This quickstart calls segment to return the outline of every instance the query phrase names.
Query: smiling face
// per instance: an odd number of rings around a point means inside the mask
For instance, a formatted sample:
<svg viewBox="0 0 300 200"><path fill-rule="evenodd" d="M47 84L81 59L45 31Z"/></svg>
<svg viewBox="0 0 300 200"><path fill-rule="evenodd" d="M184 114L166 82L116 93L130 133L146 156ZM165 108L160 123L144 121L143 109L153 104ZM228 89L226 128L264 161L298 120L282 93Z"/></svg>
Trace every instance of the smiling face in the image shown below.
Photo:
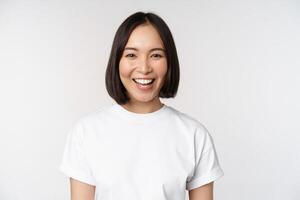
<svg viewBox="0 0 300 200"><path fill-rule="evenodd" d="M153 26L149 24L143 24L135 28L131 34L123 52L119 65L119 73L121 81L125 87L130 100L127 105L141 110L155 110L155 108L159 108L161 104L159 97L159 93L164 83L165 77L167 70L167 60L163 43L159 35L159 34Z"/></svg>

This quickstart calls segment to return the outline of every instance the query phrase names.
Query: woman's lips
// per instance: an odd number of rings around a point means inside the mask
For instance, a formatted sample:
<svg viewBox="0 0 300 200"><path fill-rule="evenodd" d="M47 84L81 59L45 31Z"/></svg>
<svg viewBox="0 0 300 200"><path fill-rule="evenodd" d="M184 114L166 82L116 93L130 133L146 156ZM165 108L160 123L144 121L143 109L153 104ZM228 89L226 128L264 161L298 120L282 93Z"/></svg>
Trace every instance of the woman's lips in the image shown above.
<svg viewBox="0 0 300 200"><path fill-rule="evenodd" d="M147 91L152 89L153 85L154 81L155 82L155 78L154 80L151 84L146 84L148 85L144 84L141 84L133 80L138 89L143 91Z"/></svg>

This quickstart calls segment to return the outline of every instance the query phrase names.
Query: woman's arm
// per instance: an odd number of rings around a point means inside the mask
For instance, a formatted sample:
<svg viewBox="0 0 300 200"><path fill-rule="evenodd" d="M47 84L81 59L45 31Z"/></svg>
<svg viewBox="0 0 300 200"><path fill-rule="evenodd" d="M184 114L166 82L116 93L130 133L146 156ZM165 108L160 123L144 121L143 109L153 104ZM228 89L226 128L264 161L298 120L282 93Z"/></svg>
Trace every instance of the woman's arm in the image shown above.
<svg viewBox="0 0 300 200"><path fill-rule="evenodd" d="M71 200L94 200L95 196L95 186L90 185L76 180L72 178L70 178L71 196Z"/></svg>
<svg viewBox="0 0 300 200"><path fill-rule="evenodd" d="M200 187L193 189L189 191L189 200L213 200L213 182L209 183Z"/></svg>

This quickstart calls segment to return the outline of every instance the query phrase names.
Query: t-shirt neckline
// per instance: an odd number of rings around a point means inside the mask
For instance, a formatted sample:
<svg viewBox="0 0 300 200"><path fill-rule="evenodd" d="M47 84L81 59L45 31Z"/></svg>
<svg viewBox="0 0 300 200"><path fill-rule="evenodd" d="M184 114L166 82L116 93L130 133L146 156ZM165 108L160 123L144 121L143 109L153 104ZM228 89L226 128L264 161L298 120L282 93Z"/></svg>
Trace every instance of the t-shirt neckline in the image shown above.
<svg viewBox="0 0 300 200"><path fill-rule="evenodd" d="M130 120L136 122L146 122L151 121L157 119L162 119L167 113L167 108L168 106L164 104L162 104L162 107L155 111L148 113L136 113L128 110L123 107L119 104L117 104L117 103L113 105L114 111L123 118L127 119L125 120Z"/></svg>

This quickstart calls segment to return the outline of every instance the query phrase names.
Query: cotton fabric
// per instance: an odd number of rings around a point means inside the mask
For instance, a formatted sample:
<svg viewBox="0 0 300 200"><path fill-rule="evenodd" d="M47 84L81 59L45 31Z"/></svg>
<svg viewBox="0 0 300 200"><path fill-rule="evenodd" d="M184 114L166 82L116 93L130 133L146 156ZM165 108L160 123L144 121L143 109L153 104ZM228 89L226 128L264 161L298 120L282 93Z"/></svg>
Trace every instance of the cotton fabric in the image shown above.
<svg viewBox="0 0 300 200"><path fill-rule="evenodd" d="M155 112L140 114L129 111L118 104L113 104L83 116L76 121L68 133L60 169L66 176L71 177L81 182L96 186L96 200L184 200L186 196L186 191L199 187L222 177L224 173L220 166L213 140L210 134L203 124L194 118L170 106L165 105Z"/></svg>

